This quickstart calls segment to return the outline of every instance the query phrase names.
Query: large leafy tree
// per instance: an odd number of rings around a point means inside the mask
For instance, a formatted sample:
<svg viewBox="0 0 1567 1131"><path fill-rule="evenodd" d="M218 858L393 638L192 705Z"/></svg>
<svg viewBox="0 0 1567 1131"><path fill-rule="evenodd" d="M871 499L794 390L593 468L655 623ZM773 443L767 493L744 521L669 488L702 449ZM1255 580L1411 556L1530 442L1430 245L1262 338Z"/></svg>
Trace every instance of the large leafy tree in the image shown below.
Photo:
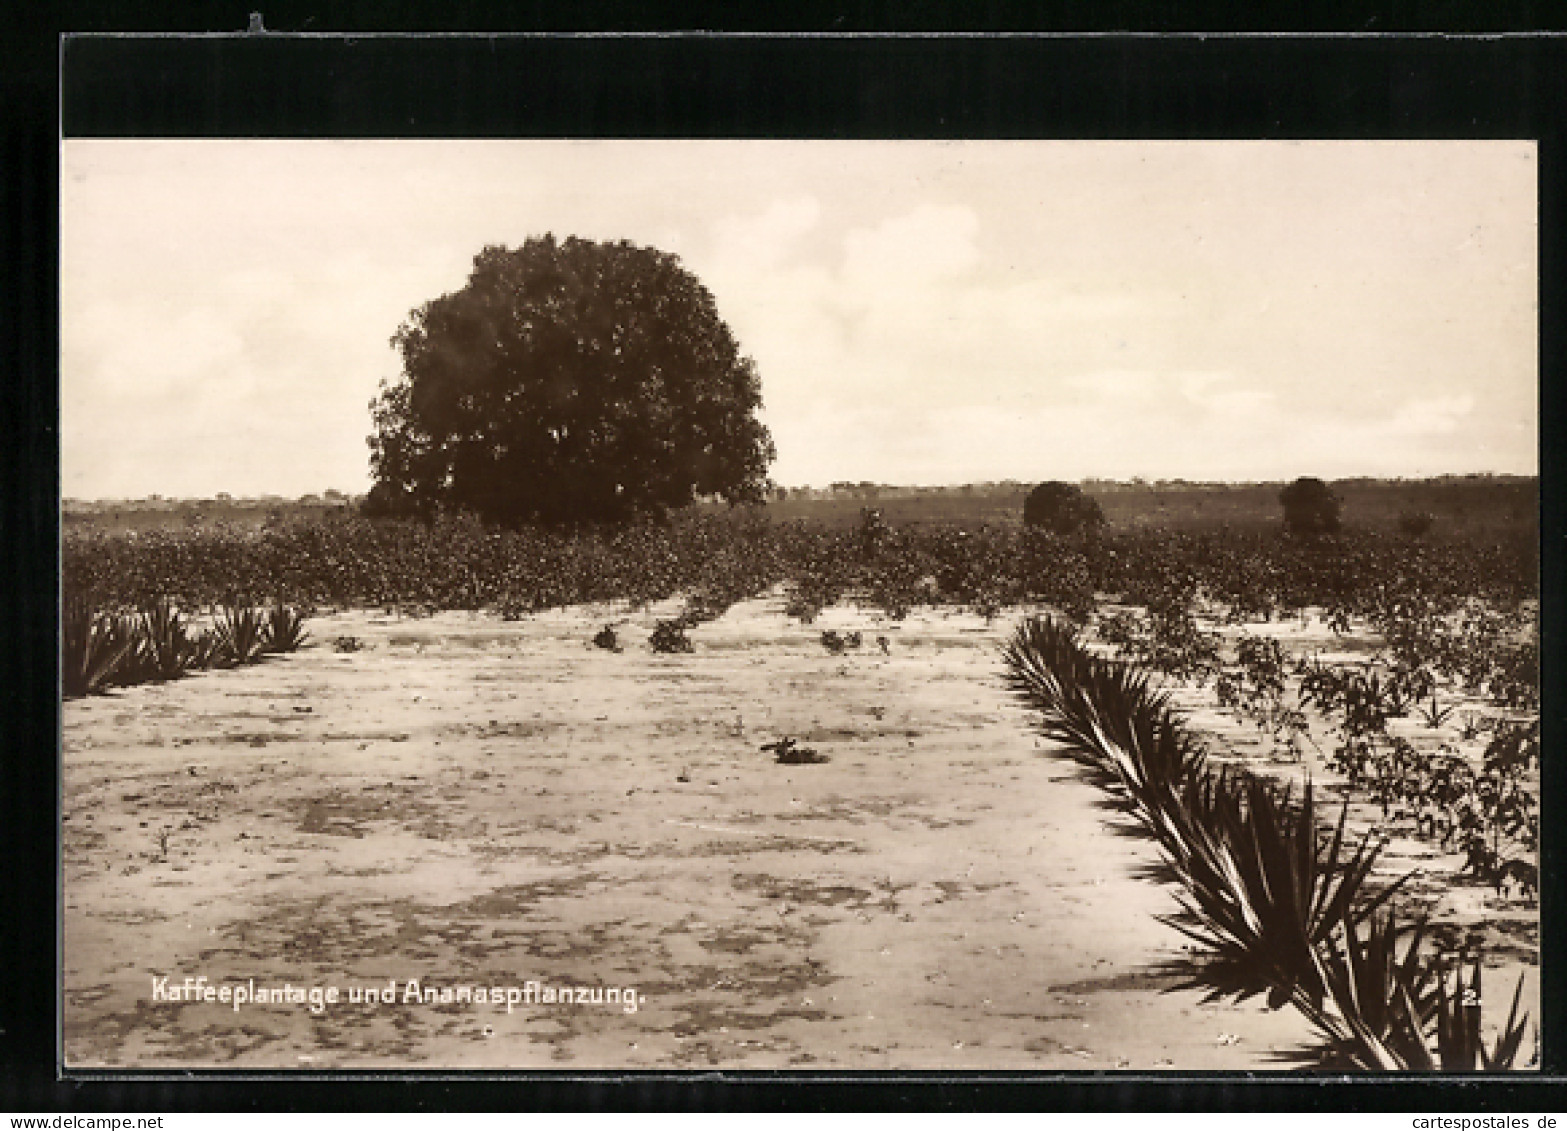
<svg viewBox="0 0 1567 1131"><path fill-rule="evenodd" d="M658 515L708 494L739 502L761 501L774 448L768 431L755 415L762 402L755 365L741 354L708 289L671 254L621 241L611 243L547 236L530 238L517 250L490 245L477 254L467 285L415 309L392 340L404 360L400 379L383 385L373 404L371 513L428 514L439 506L466 509L497 523L568 524Z"/></svg>

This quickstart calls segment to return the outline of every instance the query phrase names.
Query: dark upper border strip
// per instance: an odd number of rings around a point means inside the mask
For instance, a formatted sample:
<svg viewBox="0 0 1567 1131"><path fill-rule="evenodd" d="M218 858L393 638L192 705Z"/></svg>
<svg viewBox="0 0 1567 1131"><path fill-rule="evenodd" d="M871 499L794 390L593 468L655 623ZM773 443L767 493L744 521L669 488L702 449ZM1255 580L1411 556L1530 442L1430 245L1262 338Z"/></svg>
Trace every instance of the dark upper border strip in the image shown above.
<svg viewBox="0 0 1567 1131"><path fill-rule="evenodd" d="M1485 37L1005 37L461 36L453 37L236 35L181 36L93 35L62 38L62 128L66 137L345 137L1308 138L1538 137L1561 121L1563 85L1548 78L1567 60L1567 40Z"/></svg>

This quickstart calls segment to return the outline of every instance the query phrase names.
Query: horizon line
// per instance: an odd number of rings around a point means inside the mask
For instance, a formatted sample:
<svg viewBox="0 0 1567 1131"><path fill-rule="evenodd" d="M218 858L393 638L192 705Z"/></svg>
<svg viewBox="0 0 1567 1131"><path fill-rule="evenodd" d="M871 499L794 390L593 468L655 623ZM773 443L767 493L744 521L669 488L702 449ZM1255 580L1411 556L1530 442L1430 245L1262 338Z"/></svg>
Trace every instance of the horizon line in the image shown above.
<svg viewBox="0 0 1567 1131"><path fill-rule="evenodd" d="M1137 476L1125 478L1091 476L1073 480L1027 479L1006 478L930 483L902 483L865 480L834 480L824 484L770 484L768 489L827 491L869 487L881 490L949 490L973 487L1029 486L1051 481L1074 483L1080 486L1103 485L1138 488L1175 486L1188 488L1273 486L1293 482L1293 478L1237 479L1195 479ZM94 503L98 504L160 502L166 503L299 501L334 494L350 501L363 498L368 490L352 491L329 487L295 496L282 494L235 494L231 492L215 492L211 495L166 495L154 493L138 496L86 496L60 495L60 503ZM1326 483L1422 483L1457 480L1539 480L1539 473L1482 471L1478 472L1449 472L1412 476L1356 475L1321 478Z"/></svg>

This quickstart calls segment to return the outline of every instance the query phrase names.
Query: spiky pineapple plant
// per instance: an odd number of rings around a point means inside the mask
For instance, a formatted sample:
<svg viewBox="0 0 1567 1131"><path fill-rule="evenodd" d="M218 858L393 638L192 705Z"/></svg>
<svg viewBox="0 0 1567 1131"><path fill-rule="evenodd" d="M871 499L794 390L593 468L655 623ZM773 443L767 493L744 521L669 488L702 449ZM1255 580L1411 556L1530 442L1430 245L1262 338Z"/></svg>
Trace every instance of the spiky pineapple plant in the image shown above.
<svg viewBox="0 0 1567 1131"><path fill-rule="evenodd" d="M193 664L195 643L189 638L180 614L166 597L142 610L137 628L144 642L149 665L157 679L167 680L180 678Z"/></svg>
<svg viewBox="0 0 1567 1131"><path fill-rule="evenodd" d="M262 654L265 642L265 623L258 609L248 605L225 605L219 612L216 624L223 664L240 665L256 662Z"/></svg>
<svg viewBox="0 0 1567 1131"><path fill-rule="evenodd" d="M61 627L61 692L66 699L100 693L112 684L123 661L134 645L134 641L120 633L111 618L96 613L82 600L67 600L62 610Z"/></svg>
<svg viewBox="0 0 1567 1131"><path fill-rule="evenodd" d="M65 699L100 693L112 687L178 679L189 671L256 662L264 654L297 650L307 636L302 627L307 613L278 602L263 611L244 604L222 607L213 626L193 635L173 602L165 597L149 603L136 613L94 611L81 597L71 596L63 604L61 620L61 694Z"/></svg>
<svg viewBox="0 0 1567 1131"><path fill-rule="evenodd" d="M265 654L277 654L297 651L309 636L303 627L307 615L297 608L277 602L267 608L263 625L260 651Z"/></svg>

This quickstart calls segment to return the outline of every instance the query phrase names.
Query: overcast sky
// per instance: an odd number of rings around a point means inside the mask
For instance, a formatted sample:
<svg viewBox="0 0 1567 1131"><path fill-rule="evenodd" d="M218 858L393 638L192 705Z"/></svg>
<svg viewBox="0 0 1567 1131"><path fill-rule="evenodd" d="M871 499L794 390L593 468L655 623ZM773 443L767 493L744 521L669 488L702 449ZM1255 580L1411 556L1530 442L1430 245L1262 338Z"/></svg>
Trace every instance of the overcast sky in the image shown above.
<svg viewBox="0 0 1567 1131"><path fill-rule="evenodd" d="M415 305L462 286L477 250L545 233L627 239L677 253L714 293L719 310L758 367L783 485L852 480L937 484L992 479L1171 478L1233 480L1537 471L1536 153L1532 143L620 142L66 141L62 154L62 491L71 498L285 494L368 488L369 399L400 367L388 339Z"/></svg>

